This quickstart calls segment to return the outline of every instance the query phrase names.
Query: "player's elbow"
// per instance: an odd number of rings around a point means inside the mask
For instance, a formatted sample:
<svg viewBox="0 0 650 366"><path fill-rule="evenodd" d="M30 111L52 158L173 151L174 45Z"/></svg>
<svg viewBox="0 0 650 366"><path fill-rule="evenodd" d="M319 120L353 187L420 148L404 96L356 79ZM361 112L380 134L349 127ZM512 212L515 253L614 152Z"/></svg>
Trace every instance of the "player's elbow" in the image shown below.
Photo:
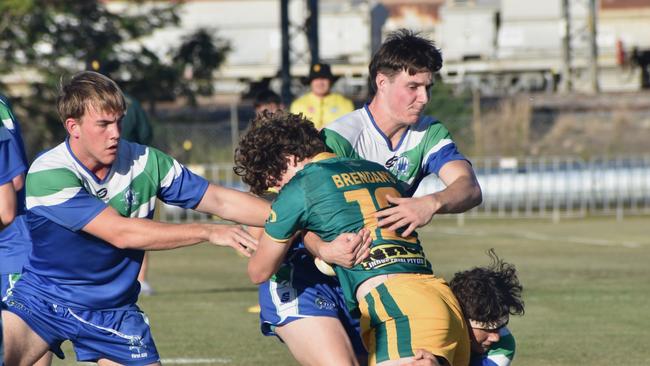
<svg viewBox="0 0 650 366"><path fill-rule="evenodd" d="M272 271L265 270L265 269L255 265L252 259L248 265L248 275L251 281L252 282L257 285L261 284L267 281L273 275Z"/></svg>
<svg viewBox="0 0 650 366"><path fill-rule="evenodd" d="M472 207L475 207L479 205L483 202L482 191L478 183L476 183L473 188L472 191L471 195L472 199Z"/></svg>
<svg viewBox="0 0 650 366"><path fill-rule="evenodd" d="M127 239L127 238L117 236L108 240L107 240L110 244L120 249L134 249L131 244Z"/></svg>
<svg viewBox="0 0 650 366"><path fill-rule="evenodd" d="M9 210L0 211L0 229L10 225L14 220L16 216L16 214L15 210L7 209Z"/></svg>

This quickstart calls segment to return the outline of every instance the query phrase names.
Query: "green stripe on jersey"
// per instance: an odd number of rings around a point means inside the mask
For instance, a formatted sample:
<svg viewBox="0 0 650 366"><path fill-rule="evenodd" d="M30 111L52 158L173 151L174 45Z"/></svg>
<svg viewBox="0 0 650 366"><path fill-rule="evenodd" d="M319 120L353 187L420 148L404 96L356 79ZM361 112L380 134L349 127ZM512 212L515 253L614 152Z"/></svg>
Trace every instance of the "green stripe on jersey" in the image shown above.
<svg viewBox="0 0 650 366"><path fill-rule="evenodd" d="M152 171L156 165L152 162L157 162L158 171L156 175L151 176L159 178L159 182L163 182L164 179L174 167L174 160L169 156L163 153L159 150L154 148L148 147L149 155L146 167L145 172L153 173ZM168 187L170 182L169 182L162 187Z"/></svg>
<svg viewBox="0 0 650 366"><path fill-rule="evenodd" d="M81 181L73 172L66 168L54 168L56 169L43 170L35 172L29 173L26 178L26 193L27 197L38 197L47 196L58 192L66 188L81 187Z"/></svg>

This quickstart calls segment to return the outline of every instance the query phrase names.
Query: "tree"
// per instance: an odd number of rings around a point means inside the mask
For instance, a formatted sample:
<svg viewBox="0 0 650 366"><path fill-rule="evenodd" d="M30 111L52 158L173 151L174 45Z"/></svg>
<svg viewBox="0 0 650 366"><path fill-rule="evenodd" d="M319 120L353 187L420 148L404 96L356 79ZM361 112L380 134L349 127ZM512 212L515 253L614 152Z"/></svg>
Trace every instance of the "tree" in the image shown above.
<svg viewBox="0 0 650 366"><path fill-rule="evenodd" d="M29 90L26 97L16 99L14 103L29 119L24 129L31 156L37 151L61 139L64 133L59 124L55 109L56 88L62 76L70 75L85 69L95 69L112 77L128 92L138 99L149 104L151 112L156 101L174 99L179 96L185 97L191 102L195 102L195 95L208 95L212 93L212 73L221 65L229 48L227 43L214 39L208 31L200 30L185 39L176 51L171 45L166 58L173 61L165 63L157 53L137 41L161 27L177 25L180 21L177 13L180 2L156 2L132 1L137 6L126 6L119 11L109 11L105 1L91 0L1 0L0 5L0 75L27 75L27 86ZM184 77L186 70L192 70L191 77Z"/></svg>

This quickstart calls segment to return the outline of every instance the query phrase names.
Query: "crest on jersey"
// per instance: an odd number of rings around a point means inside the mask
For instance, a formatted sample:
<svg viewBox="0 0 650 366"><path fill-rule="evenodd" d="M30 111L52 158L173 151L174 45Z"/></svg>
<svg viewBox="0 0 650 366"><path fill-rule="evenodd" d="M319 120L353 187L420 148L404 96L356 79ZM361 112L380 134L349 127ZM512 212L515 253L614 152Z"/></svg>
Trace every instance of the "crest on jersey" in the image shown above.
<svg viewBox="0 0 650 366"><path fill-rule="evenodd" d="M132 189L130 186L128 189L124 191L123 197L122 200L129 209L130 210L133 206L133 205L137 203L139 198L139 194Z"/></svg>
<svg viewBox="0 0 650 366"><path fill-rule="evenodd" d="M385 167L395 175L398 176L407 174L409 170L410 165L410 161L408 157L404 156L394 156L389 159L385 162Z"/></svg>

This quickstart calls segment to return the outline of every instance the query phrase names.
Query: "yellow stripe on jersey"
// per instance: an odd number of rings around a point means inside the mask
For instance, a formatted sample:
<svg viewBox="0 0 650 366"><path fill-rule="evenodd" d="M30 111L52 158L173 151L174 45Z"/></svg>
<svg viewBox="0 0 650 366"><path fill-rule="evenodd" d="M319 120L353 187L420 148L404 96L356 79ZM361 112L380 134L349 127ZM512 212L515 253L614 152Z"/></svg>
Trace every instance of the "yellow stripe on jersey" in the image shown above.
<svg viewBox="0 0 650 366"><path fill-rule="evenodd" d="M264 234L271 239L276 242L281 243L286 243L290 241L293 237L294 236L284 239L279 239L275 238L269 234L265 231Z"/></svg>

